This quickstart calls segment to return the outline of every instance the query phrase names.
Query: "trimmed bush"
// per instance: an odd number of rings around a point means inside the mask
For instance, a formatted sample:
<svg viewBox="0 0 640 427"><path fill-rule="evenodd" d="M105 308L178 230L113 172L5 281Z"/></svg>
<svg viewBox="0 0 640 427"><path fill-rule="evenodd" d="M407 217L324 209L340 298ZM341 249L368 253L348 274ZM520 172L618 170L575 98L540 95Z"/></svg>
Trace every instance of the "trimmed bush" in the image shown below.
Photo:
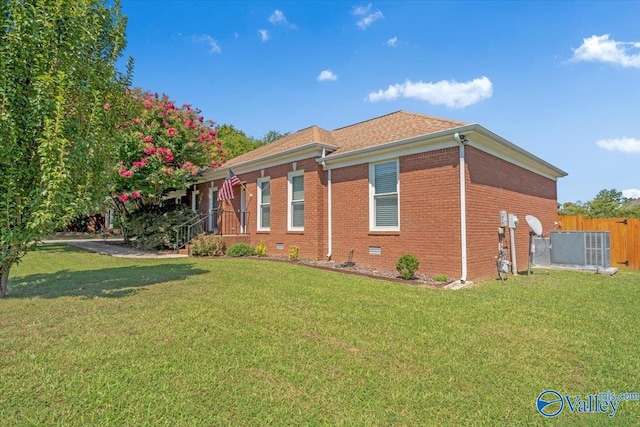
<svg viewBox="0 0 640 427"><path fill-rule="evenodd" d="M223 237L218 235L211 235L201 234L191 241L191 255L196 256L220 256L224 255L226 247L225 242Z"/></svg>
<svg viewBox="0 0 640 427"><path fill-rule="evenodd" d="M396 265L396 269L400 274L403 279L408 280L412 279L419 266L419 261L414 255L406 254L400 257Z"/></svg>
<svg viewBox="0 0 640 427"><path fill-rule="evenodd" d="M448 277L448 276L441 274L442 275L437 275L435 276L435 280L439 282L447 282L449 280Z"/></svg>
<svg viewBox="0 0 640 427"><path fill-rule="evenodd" d="M226 255L232 257L236 257L251 256L256 254L255 248L247 243L237 243L230 246L226 251Z"/></svg>
<svg viewBox="0 0 640 427"><path fill-rule="evenodd" d="M299 257L299 247L296 245L292 245L289 249L288 253L291 261L297 261Z"/></svg>
<svg viewBox="0 0 640 427"><path fill-rule="evenodd" d="M261 240L257 246L256 244L255 251L256 255L260 256L262 257L267 255L267 247L264 241L265 240Z"/></svg>

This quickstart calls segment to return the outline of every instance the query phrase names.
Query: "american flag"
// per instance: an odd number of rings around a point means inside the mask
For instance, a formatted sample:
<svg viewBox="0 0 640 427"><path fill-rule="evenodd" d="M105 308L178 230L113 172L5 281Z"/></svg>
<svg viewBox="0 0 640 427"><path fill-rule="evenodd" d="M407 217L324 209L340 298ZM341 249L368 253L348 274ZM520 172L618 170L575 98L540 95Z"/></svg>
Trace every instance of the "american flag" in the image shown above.
<svg viewBox="0 0 640 427"><path fill-rule="evenodd" d="M234 199L234 194L233 187L241 183L238 177L229 169L228 175L225 179L220 191L218 192L218 196L217 201L225 200Z"/></svg>

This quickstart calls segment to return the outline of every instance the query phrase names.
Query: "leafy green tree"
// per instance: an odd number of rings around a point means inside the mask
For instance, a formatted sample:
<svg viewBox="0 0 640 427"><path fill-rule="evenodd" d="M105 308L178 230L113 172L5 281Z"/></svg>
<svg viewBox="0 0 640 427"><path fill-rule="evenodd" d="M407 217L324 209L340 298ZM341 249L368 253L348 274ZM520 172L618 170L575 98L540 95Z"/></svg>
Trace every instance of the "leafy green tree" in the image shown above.
<svg viewBox="0 0 640 427"><path fill-rule="evenodd" d="M588 210L588 218L613 218L622 216L622 208L627 199L623 196L621 192L614 189L609 190L603 189L598 193L594 199L586 203Z"/></svg>
<svg viewBox="0 0 640 427"><path fill-rule="evenodd" d="M579 215L585 217L588 215L588 208L580 201L575 202L564 202L558 212L559 215Z"/></svg>
<svg viewBox="0 0 640 427"><path fill-rule="evenodd" d="M224 151L228 158L233 158L250 151L263 145L265 143L248 136L242 131L237 129L232 125L227 124L217 125L216 129Z"/></svg>
<svg viewBox="0 0 640 427"><path fill-rule="evenodd" d="M5 297L10 269L33 245L38 239L104 200L108 175L114 119L129 81L117 71L116 62L125 46L126 18L122 15L119 0L3 0L0 6L0 297Z"/></svg>
<svg viewBox="0 0 640 427"><path fill-rule="evenodd" d="M263 144L268 144L273 142L290 134L290 132L283 133L273 130L271 130L266 133L262 139Z"/></svg>

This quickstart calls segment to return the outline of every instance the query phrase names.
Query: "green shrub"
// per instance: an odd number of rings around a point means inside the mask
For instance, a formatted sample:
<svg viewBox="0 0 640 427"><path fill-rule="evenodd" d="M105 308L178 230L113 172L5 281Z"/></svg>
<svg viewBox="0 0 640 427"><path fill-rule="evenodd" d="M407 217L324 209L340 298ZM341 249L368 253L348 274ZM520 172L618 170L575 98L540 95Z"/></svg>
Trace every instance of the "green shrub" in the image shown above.
<svg viewBox="0 0 640 427"><path fill-rule="evenodd" d="M435 280L439 282L447 282L448 280L448 276L444 275L445 274L435 275Z"/></svg>
<svg viewBox="0 0 640 427"><path fill-rule="evenodd" d="M227 249L226 254L228 256L234 257L251 256L256 254L255 248L247 243L237 243L232 245Z"/></svg>
<svg viewBox="0 0 640 427"><path fill-rule="evenodd" d="M267 255L267 247L264 241L265 240L261 240L257 246L256 244L255 251L256 255L261 256L261 257Z"/></svg>
<svg viewBox="0 0 640 427"><path fill-rule="evenodd" d="M400 257L396 265L396 269L400 274L403 279L408 280L412 279L419 266L419 261L414 255L406 254Z"/></svg>
<svg viewBox="0 0 640 427"><path fill-rule="evenodd" d="M122 222L127 230L128 237L137 237L131 242L137 247L146 250L169 248L173 248L176 238L174 227L183 223L193 217L194 215L190 208L173 206L159 207L154 206L133 212Z"/></svg>
<svg viewBox="0 0 640 427"><path fill-rule="evenodd" d="M191 241L191 255L196 256L220 256L224 255L226 247L225 242L223 237L218 235L211 235L201 234Z"/></svg>
<svg viewBox="0 0 640 427"><path fill-rule="evenodd" d="M297 261L299 257L299 247L296 245L292 245L289 249L288 253L289 255L290 260L295 261Z"/></svg>

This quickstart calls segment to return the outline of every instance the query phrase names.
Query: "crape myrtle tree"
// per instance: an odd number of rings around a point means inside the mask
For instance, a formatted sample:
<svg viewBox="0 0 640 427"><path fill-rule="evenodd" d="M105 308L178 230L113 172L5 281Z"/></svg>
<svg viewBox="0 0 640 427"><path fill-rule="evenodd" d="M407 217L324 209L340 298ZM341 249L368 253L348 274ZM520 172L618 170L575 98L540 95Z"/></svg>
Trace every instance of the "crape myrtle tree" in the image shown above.
<svg viewBox="0 0 640 427"><path fill-rule="evenodd" d="M111 163L111 138L114 126L111 108L118 109L129 79L117 71L116 62L125 46L126 19L121 13L119 0L1 0L0 5L0 297L5 297L10 269L33 245L38 239L104 200L109 176L106 165Z"/></svg>
<svg viewBox="0 0 640 427"><path fill-rule="evenodd" d="M124 226L128 226L129 220L139 213L151 212L162 213L159 209L168 193L175 190L183 190L194 184L205 169L217 167L223 163L228 153L223 150L212 121L205 121L199 109L195 109L186 104L179 107L165 95L154 94L137 89L129 92L129 105L126 119L117 126L117 161L111 169L110 201L118 213Z"/></svg>

